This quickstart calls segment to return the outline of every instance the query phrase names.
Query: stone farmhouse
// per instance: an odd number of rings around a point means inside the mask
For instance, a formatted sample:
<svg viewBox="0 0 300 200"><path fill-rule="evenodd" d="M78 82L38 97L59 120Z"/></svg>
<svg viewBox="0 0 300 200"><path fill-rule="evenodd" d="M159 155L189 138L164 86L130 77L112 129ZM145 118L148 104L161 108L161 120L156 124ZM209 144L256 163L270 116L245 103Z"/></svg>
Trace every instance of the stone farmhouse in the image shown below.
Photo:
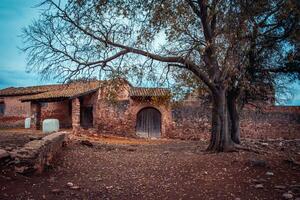
<svg viewBox="0 0 300 200"><path fill-rule="evenodd" d="M79 81L68 84L35 86L31 87L12 87L0 90L0 127L23 127L25 118L31 117L31 128L40 129L43 119L58 119L60 124L60 128L71 128L76 132L86 129L90 129L104 133L108 133L126 136L154 137L158 138L164 136L170 124L171 120L170 94L169 90L162 88L149 88L133 87L128 81L121 79L116 80L102 81Z"/></svg>
<svg viewBox="0 0 300 200"><path fill-rule="evenodd" d="M89 133L112 134L121 136L140 137L158 138L162 137L195 140L205 140L210 137L211 119L211 105L200 101L194 97L189 97L180 103L171 101L169 90L162 88L148 88L134 87L127 81L123 79L100 81L99 80L89 81L79 81L68 84L49 85L28 87L12 87L0 90L0 128L23 127L25 118L31 117L31 128L40 129L44 119L59 119L60 128L72 128L75 133L79 132ZM300 122L300 106L274 106L269 102L265 106L258 110L252 106L246 106L241 116L241 120L240 124L242 137L265 139L274 138L284 138L288 139L299 138Z"/></svg>

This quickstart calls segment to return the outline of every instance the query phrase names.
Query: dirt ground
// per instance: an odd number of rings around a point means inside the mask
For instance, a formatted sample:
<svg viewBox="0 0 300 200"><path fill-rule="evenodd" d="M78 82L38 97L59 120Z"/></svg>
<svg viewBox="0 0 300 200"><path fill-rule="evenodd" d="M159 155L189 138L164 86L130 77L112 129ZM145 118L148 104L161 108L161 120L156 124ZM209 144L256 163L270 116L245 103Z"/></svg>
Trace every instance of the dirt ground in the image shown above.
<svg viewBox="0 0 300 200"><path fill-rule="evenodd" d="M208 143L197 141L163 140L147 140L122 138L106 136L102 137L75 137L70 142L56 158L52 166L42 174L29 177L16 174L8 167L2 168L0 175L0 199L82 199L210 199L235 199L282 199L285 192L292 195L293 199L300 198L300 170L298 161L300 160L300 141L277 141L267 142L247 141L257 152L244 151L229 153L208 153L204 151ZM81 141L89 139L93 146L83 145Z"/></svg>

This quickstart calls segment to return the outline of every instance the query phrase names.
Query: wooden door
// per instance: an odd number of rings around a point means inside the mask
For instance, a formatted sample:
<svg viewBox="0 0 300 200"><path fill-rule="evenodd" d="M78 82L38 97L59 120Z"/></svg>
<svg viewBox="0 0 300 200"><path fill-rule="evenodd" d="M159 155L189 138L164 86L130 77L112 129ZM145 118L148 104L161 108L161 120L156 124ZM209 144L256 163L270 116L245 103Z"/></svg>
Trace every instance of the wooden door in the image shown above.
<svg viewBox="0 0 300 200"><path fill-rule="evenodd" d="M150 137L159 138L161 135L161 114L157 109L151 108L144 108L138 113L137 117L136 130L138 135L142 137Z"/></svg>

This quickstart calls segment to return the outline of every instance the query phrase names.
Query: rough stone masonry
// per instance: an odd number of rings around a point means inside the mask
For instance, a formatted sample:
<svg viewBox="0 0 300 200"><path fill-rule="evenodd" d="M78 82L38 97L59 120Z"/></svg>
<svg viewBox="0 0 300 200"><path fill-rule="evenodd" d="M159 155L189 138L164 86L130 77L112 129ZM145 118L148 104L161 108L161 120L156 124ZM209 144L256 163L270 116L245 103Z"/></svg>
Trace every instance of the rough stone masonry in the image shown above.
<svg viewBox="0 0 300 200"><path fill-rule="evenodd" d="M29 174L42 173L45 167L49 166L54 157L60 152L63 145L66 139L66 132L57 132L46 136L39 140L34 140L24 145L24 147L12 153L12 157L15 161L15 171L22 174Z"/></svg>

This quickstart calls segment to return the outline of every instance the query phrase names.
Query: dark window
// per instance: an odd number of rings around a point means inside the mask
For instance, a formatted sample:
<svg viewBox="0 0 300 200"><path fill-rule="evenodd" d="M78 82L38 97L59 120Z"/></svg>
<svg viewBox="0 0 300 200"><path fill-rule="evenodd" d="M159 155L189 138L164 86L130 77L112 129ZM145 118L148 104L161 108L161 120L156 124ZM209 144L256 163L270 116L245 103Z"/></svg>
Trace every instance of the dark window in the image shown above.
<svg viewBox="0 0 300 200"><path fill-rule="evenodd" d="M48 105L48 103L47 102L43 102L39 104L41 104L41 107L47 107Z"/></svg>
<svg viewBox="0 0 300 200"><path fill-rule="evenodd" d="M0 102L0 116L4 115L5 110L5 106L4 102Z"/></svg>
<svg viewBox="0 0 300 200"><path fill-rule="evenodd" d="M93 127L93 107L91 106L82 106L80 109L80 123L83 128L89 128Z"/></svg>
<svg viewBox="0 0 300 200"><path fill-rule="evenodd" d="M73 115L72 114L72 101L70 101L68 102L68 106L69 116Z"/></svg>

